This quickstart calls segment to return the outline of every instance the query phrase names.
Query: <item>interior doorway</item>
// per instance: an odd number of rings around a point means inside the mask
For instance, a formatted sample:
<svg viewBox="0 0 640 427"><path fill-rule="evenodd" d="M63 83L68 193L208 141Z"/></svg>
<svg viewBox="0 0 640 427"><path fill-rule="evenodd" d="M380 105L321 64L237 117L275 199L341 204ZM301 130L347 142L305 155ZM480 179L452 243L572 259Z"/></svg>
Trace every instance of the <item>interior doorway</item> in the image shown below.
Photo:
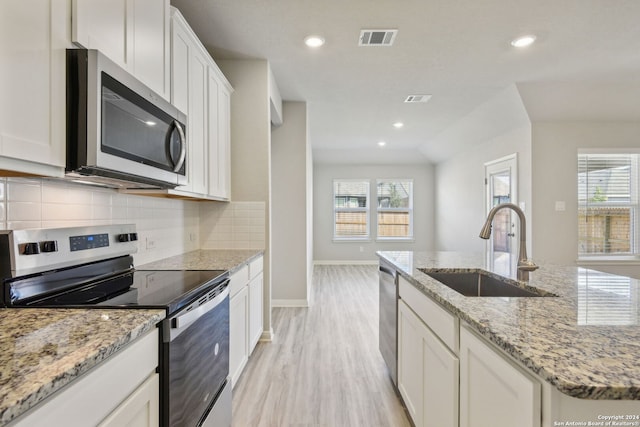
<svg viewBox="0 0 640 427"><path fill-rule="evenodd" d="M487 241L487 253L489 266L509 275L515 274L517 261L518 239L518 230L514 221L515 213L509 209L503 209L496 214L493 221L491 238ZM485 163L486 215L495 206L502 203L513 203L518 204L517 193L517 153Z"/></svg>

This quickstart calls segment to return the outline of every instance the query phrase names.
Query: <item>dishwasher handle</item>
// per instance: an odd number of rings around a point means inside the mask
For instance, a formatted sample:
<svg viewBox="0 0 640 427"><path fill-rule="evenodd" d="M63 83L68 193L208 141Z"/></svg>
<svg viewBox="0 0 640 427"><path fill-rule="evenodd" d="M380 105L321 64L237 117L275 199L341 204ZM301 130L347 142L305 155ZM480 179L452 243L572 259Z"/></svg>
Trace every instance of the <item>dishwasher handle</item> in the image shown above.
<svg viewBox="0 0 640 427"><path fill-rule="evenodd" d="M397 274L396 270L388 268L388 267L381 265L379 267L379 271L382 273L387 274L391 276L395 279L397 275Z"/></svg>

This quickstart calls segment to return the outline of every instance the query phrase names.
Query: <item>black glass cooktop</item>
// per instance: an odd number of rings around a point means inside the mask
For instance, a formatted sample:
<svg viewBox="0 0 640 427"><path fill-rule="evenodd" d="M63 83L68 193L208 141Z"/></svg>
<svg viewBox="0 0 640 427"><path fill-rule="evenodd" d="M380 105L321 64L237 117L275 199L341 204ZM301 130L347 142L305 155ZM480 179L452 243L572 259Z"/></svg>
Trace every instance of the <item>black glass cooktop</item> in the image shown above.
<svg viewBox="0 0 640 427"><path fill-rule="evenodd" d="M123 258L20 278L4 283L3 295L6 307L60 307L141 308L163 308L170 314L177 312L183 307L214 288L228 277L227 272L222 270L190 270L186 271L168 270L133 270L129 259Z"/></svg>

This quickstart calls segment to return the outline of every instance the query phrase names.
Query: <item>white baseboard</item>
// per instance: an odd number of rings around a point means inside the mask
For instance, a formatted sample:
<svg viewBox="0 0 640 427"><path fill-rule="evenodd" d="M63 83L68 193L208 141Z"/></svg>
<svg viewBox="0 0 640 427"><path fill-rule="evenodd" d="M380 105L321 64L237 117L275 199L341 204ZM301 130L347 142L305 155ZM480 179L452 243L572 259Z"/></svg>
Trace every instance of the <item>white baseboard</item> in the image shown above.
<svg viewBox="0 0 640 427"><path fill-rule="evenodd" d="M350 261L340 260L314 260L314 265L378 265L379 261L377 260L354 260Z"/></svg>
<svg viewBox="0 0 640 427"><path fill-rule="evenodd" d="M261 342L269 342L273 341L275 335L273 330L271 327L271 329L267 331L263 331L259 340Z"/></svg>
<svg viewBox="0 0 640 427"><path fill-rule="evenodd" d="M271 307L305 307L303 308L309 307L309 301L305 299L271 299Z"/></svg>

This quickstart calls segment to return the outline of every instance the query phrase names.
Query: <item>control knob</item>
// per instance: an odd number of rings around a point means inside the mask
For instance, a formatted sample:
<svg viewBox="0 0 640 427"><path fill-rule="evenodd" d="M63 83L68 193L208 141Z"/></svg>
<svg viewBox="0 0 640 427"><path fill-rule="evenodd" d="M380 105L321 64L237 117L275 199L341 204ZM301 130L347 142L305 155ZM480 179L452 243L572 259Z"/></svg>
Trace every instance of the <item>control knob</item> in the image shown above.
<svg viewBox="0 0 640 427"><path fill-rule="evenodd" d="M23 244L23 249L22 254L27 255L32 255L39 254L40 252L39 244L36 242L31 242Z"/></svg>
<svg viewBox="0 0 640 427"><path fill-rule="evenodd" d="M130 237L129 233L122 233L124 234L119 234L117 237L118 242L126 242L130 241Z"/></svg>
<svg viewBox="0 0 640 427"><path fill-rule="evenodd" d="M48 252L57 252L58 250L57 240L51 240L49 241L44 241L40 242L40 248L41 252L47 253Z"/></svg>

